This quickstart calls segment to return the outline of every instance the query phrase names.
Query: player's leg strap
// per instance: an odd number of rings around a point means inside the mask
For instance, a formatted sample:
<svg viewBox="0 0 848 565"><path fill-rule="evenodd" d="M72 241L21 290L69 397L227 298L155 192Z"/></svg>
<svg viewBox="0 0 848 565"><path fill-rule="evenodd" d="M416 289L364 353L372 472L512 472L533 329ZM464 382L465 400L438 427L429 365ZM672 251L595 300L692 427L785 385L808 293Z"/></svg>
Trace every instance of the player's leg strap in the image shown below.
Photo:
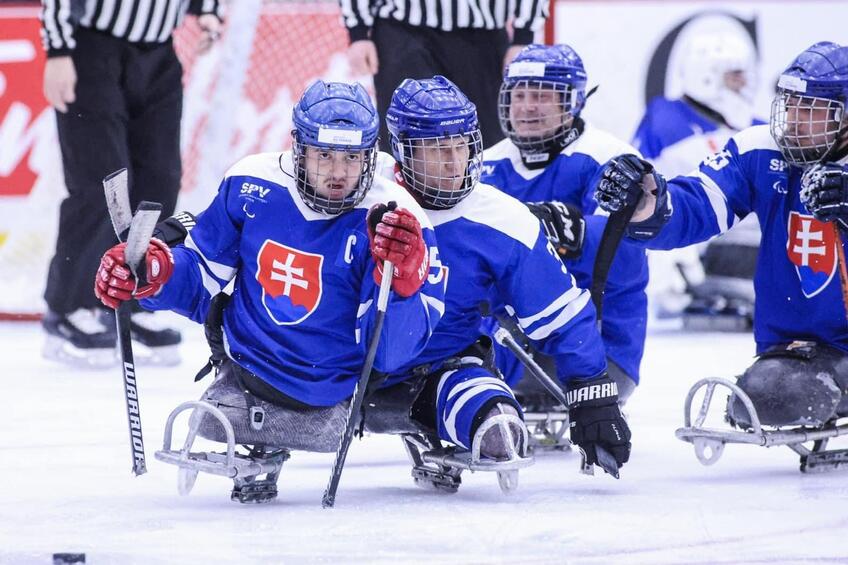
<svg viewBox="0 0 848 565"><path fill-rule="evenodd" d="M198 372L195 377L195 382L199 381L214 370L216 374L222 363L227 357L223 337L223 317L224 311L230 300L230 296L222 292L212 298L209 310L204 325L205 336L211 352L209 359L205 365Z"/></svg>

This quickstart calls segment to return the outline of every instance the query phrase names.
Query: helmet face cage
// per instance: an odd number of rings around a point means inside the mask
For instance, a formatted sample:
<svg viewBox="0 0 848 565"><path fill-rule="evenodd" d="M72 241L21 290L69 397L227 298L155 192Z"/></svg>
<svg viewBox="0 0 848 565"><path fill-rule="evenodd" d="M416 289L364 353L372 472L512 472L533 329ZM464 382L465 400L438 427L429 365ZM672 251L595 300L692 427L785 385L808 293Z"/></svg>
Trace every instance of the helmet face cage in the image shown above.
<svg viewBox="0 0 848 565"><path fill-rule="evenodd" d="M436 137L394 140L400 157L401 170L406 184L426 207L433 209L450 209L470 194L479 181L482 170L483 145L479 127L467 133Z"/></svg>
<svg viewBox="0 0 848 565"><path fill-rule="evenodd" d="M848 127L848 119L845 112L845 104L840 101L822 97L800 95L794 92L781 89L773 100L770 118L770 130L773 138L787 162L802 166L819 162L841 139L841 135Z"/></svg>
<svg viewBox="0 0 848 565"><path fill-rule="evenodd" d="M373 147L362 149L354 148L324 147L300 142L296 130L293 134L293 161L296 180L296 187L303 201L313 210L330 215L337 215L352 209L362 201L373 183L376 166L377 148ZM335 198L325 193L331 190L345 191ZM308 149L314 149L312 158L307 155Z"/></svg>
<svg viewBox="0 0 848 565"><path fill-rule="evenodd" d="M580 91L572 85L551 81L523 79L506 81L500 87L498 108L500 124L503 132L520 150L531 152L545 152L564 138L570 128L565 124L580 111L579 102Z"/></svg>

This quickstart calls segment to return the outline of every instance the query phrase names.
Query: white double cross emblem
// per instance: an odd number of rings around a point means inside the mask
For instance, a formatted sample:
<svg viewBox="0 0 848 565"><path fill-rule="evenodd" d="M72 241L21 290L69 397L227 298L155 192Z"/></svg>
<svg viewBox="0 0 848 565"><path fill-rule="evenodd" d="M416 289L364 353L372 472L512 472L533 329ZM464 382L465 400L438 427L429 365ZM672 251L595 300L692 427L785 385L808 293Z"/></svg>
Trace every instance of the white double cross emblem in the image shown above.
<svg viewBox="0 0 848 565"><path fill-rule="evenodd" d="M827 254L825 245L816 246L812 246L811 243L816 242L823 242L823 231L810 231L812 221L801 219L801 229L796 233L796 237L800 244L793 245L793 252L800 254L802 266L809 266L810 258L811 255L823 256Z"/></svg>
<svg viewBox="0 0 848 565"><path fill-rule="evenodd" d="M274 259L272 269L270 276L271 280L283 282L284 284L283 294L286 296L291 296L292 285L304 289L308 288L310 282L303 278L303 268L296 268L292 266L295 259L295 254L288 253L284 263Z"/></svg>

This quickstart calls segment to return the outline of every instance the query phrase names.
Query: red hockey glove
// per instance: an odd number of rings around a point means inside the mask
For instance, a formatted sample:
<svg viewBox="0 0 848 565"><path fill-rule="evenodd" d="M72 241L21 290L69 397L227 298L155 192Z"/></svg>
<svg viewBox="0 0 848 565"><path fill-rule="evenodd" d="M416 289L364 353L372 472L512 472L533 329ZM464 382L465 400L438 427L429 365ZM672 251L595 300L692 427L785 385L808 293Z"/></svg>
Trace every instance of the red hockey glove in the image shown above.
<svg viewBox="0 0 848 565"><path fill-rule="evenodd" d="M374 206L368 211L367 222L371 253L377 265L373 274L378 285L382 280L382 262L386 260L391 261L394 266L392 288L399 296L408 297L416 293L422 285L428 273L429 259L424 241L420 224L416 217L406 209L396 207L394 201L387 205L379 204Z"/></svg>
<svg viewBox="0 0 848 565"><path fill-rule="evenodd" d="M96 275L94 291L96 296L106 306L115 309L123 302L133 298L142 299L156 294L171 276L174 266L174 261L170 248L160 240L152 238L145 255L146 280L136 288L136 281L125 261L125 251L126 243L121 243L109 249L103 256Z"/></svg>

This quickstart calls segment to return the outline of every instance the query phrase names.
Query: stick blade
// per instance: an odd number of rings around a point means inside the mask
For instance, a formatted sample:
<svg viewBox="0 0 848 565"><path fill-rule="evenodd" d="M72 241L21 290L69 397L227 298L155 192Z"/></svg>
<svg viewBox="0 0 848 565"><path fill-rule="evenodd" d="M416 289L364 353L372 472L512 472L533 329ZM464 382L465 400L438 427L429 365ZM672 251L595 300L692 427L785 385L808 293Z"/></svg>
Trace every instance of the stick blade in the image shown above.
<svg viewBox="0 0 848 565"><path fill-rule="evenodd" d="M144 256L161 212L162 207L159 203L145 201L141 202L135 215L132 219L127 240L127 245L125 251L125 259L130 268L134 271L140 263Z"/></svg>
<svg viewBox="0 0 848 565"><path fill-rule="evenodd" d="M595 450L598 464L604 471L612 476L616 479L620 479L619 468L617 461L606 449L598 445Z"/></svg>
<svg viewBox="0 0 848 565"><path fill-rule="evenodd" d="M107 206L114 230L119 239L130 228L133 217L129 198L128 185L128 172L126 168L122 168L105 177L102 182L104 190Z"/></svg>

